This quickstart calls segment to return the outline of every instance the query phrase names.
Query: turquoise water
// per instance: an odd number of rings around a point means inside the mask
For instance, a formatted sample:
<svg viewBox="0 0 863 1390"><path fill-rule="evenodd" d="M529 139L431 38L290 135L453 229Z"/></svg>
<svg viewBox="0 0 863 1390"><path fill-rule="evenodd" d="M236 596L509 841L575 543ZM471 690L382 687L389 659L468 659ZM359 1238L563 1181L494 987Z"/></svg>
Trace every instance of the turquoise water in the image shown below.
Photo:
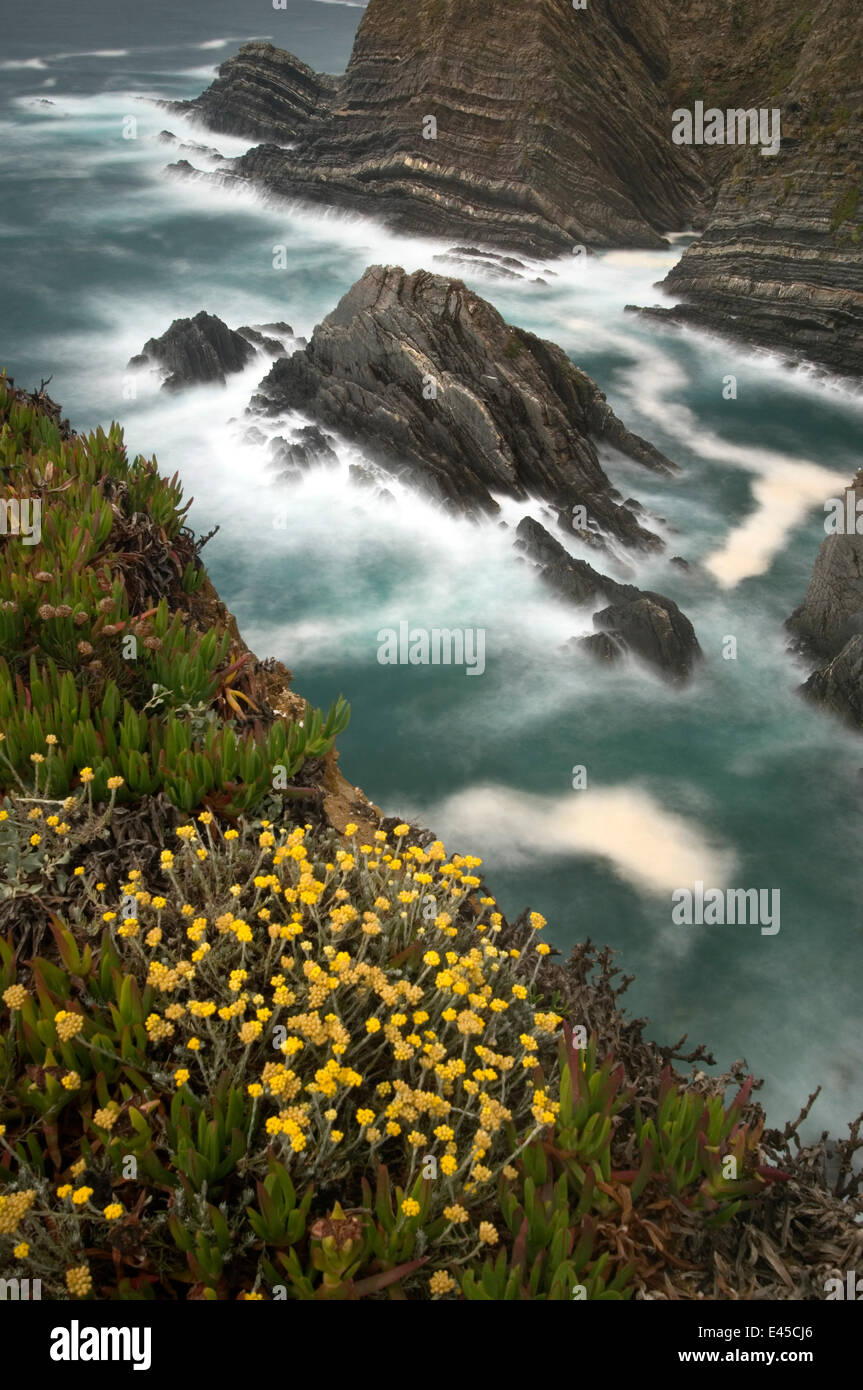
<svg viewBox="0 0 863 1390"><path fill-rule="evenodd" d="M547 268L548 285L470 280L508 319L558 342L601 384L619 415L682 466L679 478L662 480L620 459L606 461L614 482L664 521L665 557L637 561L637 581L675 597L693 621L708 660L690 690L675 694L641 669L601 670L561 650L568 637L591 629L590 617L555 603L513 554L508 532L443 518L425 501L396 487L394 504L376 507L346 481L354 449L340 449L341 465L285 492L275 484L262 451L244 442L242 412L266 364L256 366L222 390L204 388L170 400L124 370L127 359L175 317L205 308L233 324L286 319L305 336L371 262L431 267L447 244L400 239L367 222L283 207L163 177L172 153L155 138L164 127L235 154L245 143L191 131L151 100L197 94L218 62L252 34L246 7L224 1L208 6L42 6L6 45L0 58L2 362L24 386L53 374L50 390L80 428L121 418L130 444L184 478L198 531L222 527L205 552L215 582L256 652L285 660L303 694L324 705L341 691L353 702L353 723L341 742L342 769L380 805L433 826L452 848L483 855L491 884L508 914L529 904L548 917L551 942L564 950L585 935L619 949L622 970L637 977L627 999L660 1041L705 1041L723 1066L742 1056L768 1083L763 1093L771 1120L780 1125L819 1082L825 1086L811 1125L838 1131L859 1108L860 990L863 956L859 845L863 744L795 696L803 672L787 654L782 624L804 594L823 529L823 503L859 468L860 398L738 348L649 328L623 311L626 304L660 302L654 285L682 251L618 254ZM287 12L262 11L261 31L317 67L338 72L346 62L360 7L291 0ZM484 628L488 666L480 679L456 669L379 666L378 629L407 620L412 626ZM699 878L709 885L781 889L781 930L672 926L669 894ZM573 766L587 767L588 790L572 790ZM288 247L288 269L272 269L275 245ZM723 380L737 376L737 400L723 400ZM737 638L737 660L722 659L726 638ZM678 553L696 566L687 573L668 563ZM128 116L137 120L136 139L122 138ZM513 526L524 510L507 504L504 517Z"/></svg>

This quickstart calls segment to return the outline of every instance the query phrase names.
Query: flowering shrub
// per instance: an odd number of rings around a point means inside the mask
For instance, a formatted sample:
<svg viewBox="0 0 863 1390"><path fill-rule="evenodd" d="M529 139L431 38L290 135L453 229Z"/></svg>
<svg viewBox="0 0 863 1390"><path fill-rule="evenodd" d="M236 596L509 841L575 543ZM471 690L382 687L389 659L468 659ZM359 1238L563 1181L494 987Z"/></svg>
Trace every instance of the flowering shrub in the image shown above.
<svg viewBox="0 0 863 1390"><path fill-rule="evenodd" d="M130 853L118 893L70 867L80 891L64 921L51 914L56 958L17 963L12 938L0 944L0 1087L4 1132L0 1139L0 1261L27 1262L51 1296L166 1297L186 1285L189 1297L363 1297L405 1288L410 1296L563 1298L578 1284L591 1298L628 1297L635 1265L601 1233L651 1185L669 1184L692 1206L718 1213L767 1184L752 1172L741 1187L717 1174L714 1154L756 1146L736 1111L697 1106L683 1125L672 1086L657 1121L641 1122L640 1168L621 1175L611 1164L616 1118L632 1098L619 1069L563 1038L564 1018L545 1004L536 977L547 953L542 916L531 914L520 945L502 944L506 924L479 877L480 860L416 842L406 824L361 843L350 824L342 841L330 830L267 820L225 828L207 811L175 827L149 879ZM36 794L4 803L0 831L24 839L48 864L59 826ZM62 804L68 842L94 815L85 787Z"/></svg>

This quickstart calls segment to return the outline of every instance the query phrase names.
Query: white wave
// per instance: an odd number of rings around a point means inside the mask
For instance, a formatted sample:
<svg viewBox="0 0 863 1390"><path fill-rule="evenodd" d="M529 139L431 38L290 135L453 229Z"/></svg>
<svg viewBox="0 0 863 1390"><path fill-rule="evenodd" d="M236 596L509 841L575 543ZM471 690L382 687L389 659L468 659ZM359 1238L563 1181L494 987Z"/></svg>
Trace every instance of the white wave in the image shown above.
<svg viewBox="0 0 863 1390"><path fill-rule="evenodd" d="M130 56L130 49L92 50L62 53L51 55L49 61L64 61L82 58L98 58L111 59Z"/></svg>
<svg viewBox="0 0 863 1390"><path fill-rule="evenodd" d="M193 45L200 51L217 50L233 44L238 45L253 41L266 42L272 42L272 35L244 35L213 39Z"/></svg>
<svg viewBox="0 0 863 1390"><path fill-rule="evenodd" d="M176 70L172 75L192 78L209 83L217 74L219 68L215 65L199 66L181 69Z"/></svg>
<svg viewBox="0 0 863 1390"><path fill-rule="evenodd" d="M8 60L0 63L0 71L27 70L46 70L46 62L39 58L34 58L25 60Z"/></svg>
<svg viewBox="0 0 863 1390"><path fill-rule="evenodd" d="M617 875L639 890L660 896L700 880L718 888L727 885L736 866L737 857L691 820L669 810L641 784L629 784L574 792L564 797L544 796L497 784L478 785L456 793L422 812L424 823L433 825L452 851L481 853L485 860L511 866L565 855L598 857L608 862Z"/></svg>

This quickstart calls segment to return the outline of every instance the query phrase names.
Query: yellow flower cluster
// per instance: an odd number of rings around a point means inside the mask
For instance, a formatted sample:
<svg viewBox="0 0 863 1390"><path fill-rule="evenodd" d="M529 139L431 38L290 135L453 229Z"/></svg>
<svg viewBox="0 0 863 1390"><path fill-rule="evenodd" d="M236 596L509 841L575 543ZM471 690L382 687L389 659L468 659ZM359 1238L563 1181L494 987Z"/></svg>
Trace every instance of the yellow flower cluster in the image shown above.
<svg viewBox="0 0 863 1390"><path fill-rule="evenodd" d="M17 1227L34 1203L36 1196L35 1190L29 1189L6 1195L0 1195L0 1235L10 1235L14 1233Z"/></svg>
<svg viewBox="0 0 863 1390"><path fill-rule="evenodd" d="M84 1018L79 1014L60 1010L55 1015L54 1021L58 1036L61 1041L69 1041L82 1031L84 1024Z"/></svg>
<svg viewBox="0 0 863 1390"><path fill-rule="evenodd" d="M124 935L120 924L109 924L119 950L163 1001L144 1020L149 1046L161 1055L175 1086L212 1085L223 1071L234 1072L258 1107L264 1138L302 1181L338 1145L341 1168L351 1154L403 1165L412 1176L431 1154L447 1182L440 1185L438 1214L466 1210L456 1199L513 1172L509 1124L521 1138L553 1122L557 1107L543 1086L554 1079L559 1014L536 1011L531 999L535 957L498 943L504 922L492 898L480 895L479 858L447 854L440 841L425 848L403 842L409 827L397 826L393 843L379 830L370 844L357 844L355 827L348 826L349 846L323 842L308 827L226 831L231 858L218 852L217 832L205 821L208 858L200 858L202 830L193 823L179 827L174 849L161 852L161 870L173 887L167 898L151 891L138 868L129 870L121 890L134 896L143 932ZM186 1065L191 1050L203 1066L194 1081ZM195 946L191 961L181 955L185 939ZM480 1240L492 1245L498 1236L490 1226ZM533 913L530 930L539 931L546 922ZM404 1215L416 1214L407 1195L401 1208ZM547 1081L533 1081L543 1065Z"/></svg>

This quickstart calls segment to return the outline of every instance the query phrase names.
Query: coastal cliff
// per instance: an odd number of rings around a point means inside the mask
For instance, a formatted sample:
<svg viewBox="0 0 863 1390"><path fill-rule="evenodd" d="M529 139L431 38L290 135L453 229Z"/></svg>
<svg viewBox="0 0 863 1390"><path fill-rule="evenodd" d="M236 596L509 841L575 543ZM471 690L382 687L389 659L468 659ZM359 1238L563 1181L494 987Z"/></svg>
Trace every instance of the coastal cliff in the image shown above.
<svg viewBox="0 0 863 1390"><path fill-rule="evenodd" d="M667 18L644 0L625 5L602 0L583 12L550 0L516 0L491 13L482 0L420 0L408 9L398 0L371 0L360 24L348 70L335 84L269 44L248 44L220 68L218 80L201 97L178 108L213 129L297 141L289 151L268 142L226 166L224 176L250 180L273 193L382 216L399 231L479 239L506 248L546 255L569 251L574 245L660 247L667 228L689 224L706 211L710 191L694 154L671 143L660 89L668 67Z"/></svg>
<svg viewBox="0 0 863 1390"><path fill-rule="evenodd" d="M822 4L806 6L796 17L786 9L776 32L777 44L785 42L785 70L747 72L747 96L736 91L734 105L776 108L781 112L782 142L776 157L763 157L758 148L736 148L702 238L691 246L663 282L663 289L681 300L669 316L822 365L835 373L857 376L863 371L863 203L863 28L858 0L822 0ZM759 23L748 7L739 6L744 17L739 35L744 47ZM722 105L718 89L707 84L697 93L710 104Z"/></svg>
<svg viewBox="0 0 863 1390"><path fill-rule="evenodd" d="M719 7L707 0L593 0L584 11L550 0L512 0L493 14L478 0L421 0L408 11L396 0L369 0L346 73L339 79L315 73L293 56L266 43L246 43L201 96L173 107L210 128L267 142L203 175L184 159L171 167L178 174L225 182L248 181L271 194L375 215L403 232L465 238L527 255L554 256L578 248L661 247L670 231L704 229L662 285L678 304L650 312L727 334L853 375L863 371L862 145L863 40L857 0L769 0L757 7L740 0ZM672 140L673 113L698 101L725 110L778 109L783 139L776 157L764 157L757 146L678 145Z"/></svg>

